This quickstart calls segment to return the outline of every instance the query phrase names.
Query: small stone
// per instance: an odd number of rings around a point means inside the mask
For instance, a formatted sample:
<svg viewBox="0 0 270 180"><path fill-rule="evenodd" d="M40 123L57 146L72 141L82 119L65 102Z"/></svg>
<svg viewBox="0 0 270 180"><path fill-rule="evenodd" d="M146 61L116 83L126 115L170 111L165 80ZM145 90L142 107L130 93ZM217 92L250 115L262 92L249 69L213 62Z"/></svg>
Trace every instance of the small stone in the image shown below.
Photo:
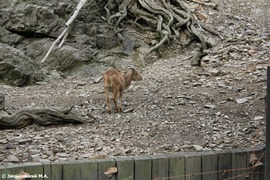
<svg viewBox="0 0 270 180"><path fill-rule="evenodd" d="M246 98L239 98L241 99L236 99L236 101L238 104L242 104L247 102L249 100Z"/></svg>
<svg viewBox="0 0 270 180"><path fill-rule="evenodd" d="M96 84L100 82L103 78L103 76L99 76L94 79L94 83L96 83Z"/></svg>
<svg viewBox="0 0 270 180"><path fill-rule="evenodd" d="M79 93L79 97L88 97L89 95L85 93L81 93L80 95Z"/></svg>
<svg viewBox="0 0 270 180"><path fill-rule="evenodd" d="M71 155L64 153L57 153L56 155L60 157L69 157Z"/></svg>
<svg viewBox="0 0 270 180"><path fill-rule="evenodd" d="M55 156L54 155L50 155L52 156L48 156L50 157L48 158L50 161L54 161L55 160Z"/></svg>
<svg viewBox="0 0 270 180"><path fill-rule="evenodd" d="M34 150L30 150L29 153L34 155L37 154L38 154L42 151L38 150L32 149Z"/></svg>
<svg viewBox="0 0 270 180"><path fill-rule="evenodd" d="M213 76L218 76L222 74L221 70L213 69L210 71L210 74Z"/></svg>
<svg viewBox="0 0 270 180"><path fill-rule="evenodd" d="M34 140L31 139L20 139L16 141L20 144L22 144L30 143Z"/></svg>
<svg viewBox="0 0 270 180"><path fill-rule="evenodd" d="M189 101L189 104L197 104L197 102L195 101Z"/></svg>
<svg viewBox="0 0 270 180"><path fill-rule="evenodd" d="M9 155L8 157L7 155L7 160L12 163L18 163L19 161L19 159L14 155Z"/></svg>
<svg viewBox="0 0 270 180"><path fill-rule="evenodd" d="M212 109L216 107L215 105L211 104L205 104L204 106L205 108L209 108Z"/></svg>
<svg viewBox="0 0 270 180"><path fill-rule="evenodd" d="M196 82L191 85L194 87L196 87L201 85L201 83Z"/></svg>
<svg viewBox="0 0 270 180"><path fill-rule="evenodd" d="M78 81L77 84L79 86L83 86L87 84L87 82L83 81Z"/></svg>
<svg viewBox="0 0 270 180"><path fill-rule="evenodd" d="M193 148L197 151L202 151L203 149L203 147L199 145L193 145Z"/></svg>
<svg viewBox="0 0 270 180"><path fill-rule="evenodd" d="M132 151L132 149L127 149L123 152L126 154L130 154Z"/></svg>
<svg viewBox="0 0 270 180"><path fill-rule="evenodd" d="M124 108L123 113L130 113L134 111L134 108L127 108L129 109L125 109Z"/></svg>
<svg viewBox="0 0 270 180"><path fill-rule="evenodd" d="M102 147L98 147L97 146L96 151L102 151L103 148Z"/></svg>
<svg viewBox="0 0 270 180"><path fill-rule="evenodd" d="M38 136L33 138L35 140L41 140L45 138L43 137Z"/></svg>
<svg viewBox="0 0 270 180"><path fill-rule="evenodd" d="M5 149L14 149L15 147L10 144L7 144L5 147Z"/></svg>
<svg viewBox="0 0 270 180"><path fill-rule="evenodd" d="M253 120L258 121L264 119L264 117L262 116L255 116Z"/></svg>
<svg viewBox="0 0 270 180"><path fill-rule="evenodd" d="M59 161L67 161L67 158L58 158Z"/></svg>
<svg viewBox="0 0 270 180"><path fill-rule="evenodd" d="M0 144L7 144L9 142L5 139L1 139L0 142Z"/></svg>

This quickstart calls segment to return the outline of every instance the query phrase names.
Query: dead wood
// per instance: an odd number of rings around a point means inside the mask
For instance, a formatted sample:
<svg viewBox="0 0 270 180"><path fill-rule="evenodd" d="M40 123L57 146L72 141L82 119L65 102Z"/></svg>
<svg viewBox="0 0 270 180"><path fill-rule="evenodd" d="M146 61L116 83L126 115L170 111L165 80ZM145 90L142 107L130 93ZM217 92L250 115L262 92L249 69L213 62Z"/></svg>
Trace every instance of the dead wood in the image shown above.
<svg viewBox="0 0 270 180"><path fill-rule="evenodd" d="M25 127L31 124L38 124L43 126L52 125L56 125L70 123L80 124L85 122L83 120L76 116L71 114L72 106L71 108L64 110L58 110L53 108L49 109L36 109L30 108L22 109L19 111L11 115L4 115L0 116L0 130L7 129L16 129Z"/></svg>

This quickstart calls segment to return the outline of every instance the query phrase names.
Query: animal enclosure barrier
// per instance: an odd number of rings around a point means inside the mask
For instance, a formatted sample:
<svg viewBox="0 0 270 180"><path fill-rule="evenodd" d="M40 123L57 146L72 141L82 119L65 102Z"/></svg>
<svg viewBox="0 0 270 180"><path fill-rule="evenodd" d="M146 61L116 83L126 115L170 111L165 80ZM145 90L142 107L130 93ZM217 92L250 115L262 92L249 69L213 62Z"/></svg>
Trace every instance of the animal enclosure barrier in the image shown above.
<svg viewBox="0 0 270 180"><path fill-rule="evenodd" d="M270 66L268 66L267 69L267 87L266 104L266 140L265 145L266 143L265 153L266 151L265 160L265 180L270 179L270 170L269 172L270 166Z"/></svg>
<svg viewBox="0 0 270 180"><path fill-rule="evenodd" d="M64 162L25 163L23 164L1 165L0 168L0 179L14 179L15 176L23 172L33 179L62 180L146 180L213 180L264 180L264 147L254 149L253 148L219 152L200 152L180 153L168 155L162 155L135 157L131 157L108 159L83 160ZM110 178L103 173L110 167L116 167L118 172Z"/></svg>

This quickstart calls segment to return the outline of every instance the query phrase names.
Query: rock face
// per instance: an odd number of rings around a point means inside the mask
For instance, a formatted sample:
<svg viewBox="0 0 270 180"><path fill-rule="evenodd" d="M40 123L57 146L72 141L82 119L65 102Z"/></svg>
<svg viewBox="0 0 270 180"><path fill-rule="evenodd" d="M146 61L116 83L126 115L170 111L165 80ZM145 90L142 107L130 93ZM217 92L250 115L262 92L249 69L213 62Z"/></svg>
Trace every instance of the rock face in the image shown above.
<svg viewBox="0 0 270 180"><path fill-rule="evenodd" d="M39 34L43 36L57 36L64 24L66 15L71 14L73 2L67 2L63 3L56 1L52 1L40 2L35 0L31 0L23 2L18 0L12 1L7 0L3 0L0 5L1 9L1 14L6 15L1 17L2 26L4 26L9 31L30 36L33 34Z"/></svg>
<svg viewBox="0 0 270 180"><path fill-rule="evenodd" d="M22 86L26 84L31 84L36 81L41 80L43 76L41 71L37 64L33 62L30 58L24 55L24 53L19 50L8 45L6 45L2 43L0 43L0 47L1 51L0 56L0 81L4 82L4 83L13 85L18 86Z"/></svg>
<svg viewBox="0 0 270 180"><path fill-rule="evenodd" d="M11 85L20 86L32 83L38 80L36 72L41 72L40 69L45 68L50 71L55 70L60 71L69 75L73 75L96 76L106 69L106 64L112 65L116 62L119 63L119 59L114 55L123 49L121 45L111 32L110 28L101 19L104 3L98 0L87 2L81 10L67 39L63 47L59 49L56 45L46 62L42 64L40 62L47 52L55 40L65 28L65 23L70 17L76 8L78 0L68 0L64 1L56 0L45 0L47 1L31 0L24 1L16 0L0 0L0 46L2 53L0 56L0 81ZM103 53L117 47L121 49L115 51L117 52ZM109 61L104 61L105 56Z"/></svg>

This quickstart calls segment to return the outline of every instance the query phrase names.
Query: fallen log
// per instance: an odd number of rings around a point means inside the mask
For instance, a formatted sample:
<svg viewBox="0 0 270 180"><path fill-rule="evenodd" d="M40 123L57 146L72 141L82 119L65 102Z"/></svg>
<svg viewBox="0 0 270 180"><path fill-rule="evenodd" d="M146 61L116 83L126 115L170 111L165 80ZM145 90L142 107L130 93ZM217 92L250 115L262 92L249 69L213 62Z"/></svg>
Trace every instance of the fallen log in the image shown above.
<svg viewBox="0 0 270 180"><path fill-rule="evenodd" d="M40 109L26 108L19 111L11 115L0 115L0 130L7 129L17 129L25 127L32 124L38 124L43 126L52 125L66 124L68 123L81 124L85 122L82 119L75 115L71 114L72 106L71 108L64 110L60 110L53 108L47 109L49 108Z"/></svg>

